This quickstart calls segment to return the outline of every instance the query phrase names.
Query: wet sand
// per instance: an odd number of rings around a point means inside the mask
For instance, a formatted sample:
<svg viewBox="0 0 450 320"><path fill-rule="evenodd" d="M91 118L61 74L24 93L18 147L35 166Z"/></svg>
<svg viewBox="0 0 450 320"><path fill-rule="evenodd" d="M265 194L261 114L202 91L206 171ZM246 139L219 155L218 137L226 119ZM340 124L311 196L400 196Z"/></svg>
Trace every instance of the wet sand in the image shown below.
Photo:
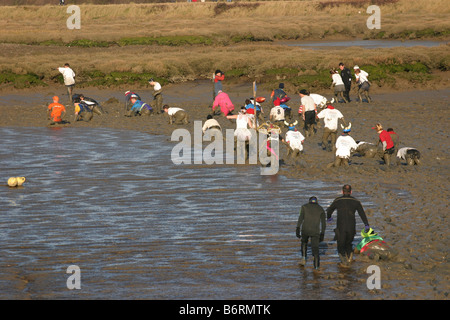
<svg viewBox="0 0 450 320"><path fill-rule="evenodd" d="M295 179L318 180L342 184L352 184L354 197L363 192L367 194L378 207L367 211L369 222L377 227L379 234L400 253L394 261L378 261L383 276L381 294L374 294L374 298L395 299L448 299L449 281L448 249L446 244L448 223L447 216L449 201L448 129L450 89L443 90L391 92L374 91L371 95L375 102L359 104L355 102L335 105L352 124L352 136L357 140L377 142L377 133L370 128L380 121L385 129L392 127L400 135L400 146L415 147L422 152L422 166L407 166L403 163L399 166L385 167L378 158L369 159L353 155L349 168L327 168L327 164L333 161L334 156L320 147L322 128L318 129L316 135L305 140L303 159L305 166L289 162L282 164L279 174ZM212 85L208 82L200 81L164 87L164 103L185 108L189 114L191 122L187 125L169 125L165 115L129 118L124 117L123 92L128 88L108 89L86 88L74 91L99 100L108 114L97 116L89 123L80 122L63 125L76 128L91 127L133 130L166 136L168 140L174 128L186 128L193 131L193 120L206 120L212 97ZM66 102L64 87L8 91L2 90L0 98L0 127L47 127L46 106L54 94L59 95ZM224 82L224 87L238 108L251 94L251 84L230 87ZM300 97L290 93L292 99L289 104L296 115ZM151 90L137 90L145 102L151 102ZM234 122L217 117L223 128L235 128ZM390 280L401 283L402 292L391 286ZM73 105L67 108L70 121L73 115ZM267 115L271 107L266 102L263 107ZM285 148L281 146L281 158L285 157ZM271 92L257 94L268 98ZM330 92L317 92L330 97ZM328 276L340 279L337 273ZM368 264L363 257L355 258ZM356 99L353 91L350 98ZM362 274L366 270L356 270ZM308 194L307 190L299 191Z"/></svg>

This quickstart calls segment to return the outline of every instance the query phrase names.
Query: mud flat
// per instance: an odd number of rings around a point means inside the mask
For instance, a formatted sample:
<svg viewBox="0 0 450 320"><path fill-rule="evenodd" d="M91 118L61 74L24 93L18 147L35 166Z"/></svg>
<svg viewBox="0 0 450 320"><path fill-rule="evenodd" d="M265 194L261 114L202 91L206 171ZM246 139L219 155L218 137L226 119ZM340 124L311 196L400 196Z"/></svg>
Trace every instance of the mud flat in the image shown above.
<svg viewBox="0 0 450 320"><path fill-rule="evenodd" d="M375 204L367 208L369 221L385 239L390 244L398 250L398 257L393 261L378 261L382 274L382 289L368 295L349 290L345 271L326 272L327 267L314 279L308 278L302 285L319 285L331 279L335 280L329 290L344 292L348 298L419 299L448 299L449 285L449 272L447 240L449 201L449 148L448 111L450 89L439 90L390 92L373 92L372 97L375 102L358 104L354 101L348 104L335 104L347 120L352 122L352 135L355 139L375 142L378 134L370 128L378 121L386 128L392 127L400 135L400 146L414 147L421 151L423 158L422 166L407 166L403 164L388 168L381 164L379 159L369 159L353 156L349 168L325 168L333 159L333 155L320 147L322 129L318 129L316 135L306 140L303 166L287 161L281 165L279 174L289 178L316 181L323 181L338 185L348 183L353 186L354 195L364 194ZM186 128L193 131L193 120L205 120L211 101L211 83L201 81L167 86L164 92L165 103L186 108L192 122L184 126L169 126L164 115L145 118L127 118L123 116L123 93L127 88L102 90L94 88L84 88L81 92L100 101L108 113L87 123L80 122L63 125L69 128L102 128L131 130L160 135L169 139L174 128ZM17 90L13 92L2 92L0 99L0 127L47 127L46 105L54 94L64 98L64 87L41 89ZM251 95L251 85L228 87L225 82L224 87L238 107ZM356 274L365 274L365 267L375 262L358 257L353 269ZM298 110L299 98L292 93L290 104L295 114ZM223 128L234 128L235 124L228 120L218 117ZM143 89L139 91L144 101L150 101L151 91ZM23 279L16 283L19 288L31 279ZM68 114L73 115L73 106L68 106ZM300 193L309 195L308 190L299 190ZM258 94L268 98L270 92ZM294 229L285 231L294 236ZM265 107L266 115L270 109L267 103ZM282 146L281 157L285 157L285 151ZM208 297L204 291L199 297ZM329 96L330 92L317 92ZM15 272L12 265L8 270ZM354 93L350 96L355 99Z"/></svg>

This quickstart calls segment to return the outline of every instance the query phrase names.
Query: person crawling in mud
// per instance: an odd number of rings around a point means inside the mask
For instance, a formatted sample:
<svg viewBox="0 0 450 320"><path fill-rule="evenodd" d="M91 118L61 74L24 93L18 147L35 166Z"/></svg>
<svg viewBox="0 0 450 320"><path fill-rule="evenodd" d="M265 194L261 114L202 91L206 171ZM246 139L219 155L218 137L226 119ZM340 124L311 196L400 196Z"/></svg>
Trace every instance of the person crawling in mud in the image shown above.
<svg viewBox="0 0 450 320"><path fill-rule="evenodd" d="M222 129L218 121L214 119L213 118L211 115L207 115L207 119L204 124L202 128L202 132L205 133L206 133L207 130L217 130L221 131Z"/></svg>
<svg viewBox="0 0 450 320"><path fill-rule="evenodd" d="M188 115L185 110L180 108L174 107L169 107L168 105L164 105L163 109L165 113L167 113L169 117L169 124L189 124Z"/></svg>
<svg viewBox="0 0 450 320"><path fill-rule="evenodd" d="M234 106L229 97L228 94L220 90L219 89L218 93L215 98L212 108L212 115L214 116L216 113L216 108L218 107L221 109L219 110L222 115L226 117L227 115L232 114L234 110Z"/></svg>
<svg viewBox="0 0 450 320"><path fill-rule="evenodd" d="M294 158L298 157L299 155L303 153L303 145L305 138L296 128L295 126L296 126L298 122L296 121L293 123L287 123L285 120L285 124L288 128L288 131L286 132L285 137L282 141L285 142L288 146L288 151L287 153L288 157L290 156Z"/></svg>
<svg viewBox="0 0 450 320"><path fill-rule="evenodd" d="M400 164L401 159L402 160L406 161L407 165L420 165L420 158L421 156L420 151L414 148L406 147L402 148L400 148L397 153L397 164Z"/></svg>
<svg viewBox="0 0 450 320"><path fill-rule="evenodd" d="M73 98L74 108L75 106L74 113L74 122L79 121L84 121L89 122L93 117L93 113L89 105L85 103L81 100L79 95L74 95Z"/></svg>
<svg viewBox="0 0 450 320"><path fill-rule="evenodd" d="M398 253L390 247L372 228L370 228L367 232L364 228L361 232L362 239L354 250L355 253L364 255L370 258L370 259L379 260L379 259L384 260L392 259Z"/></svg>
<svg viewBox="0 0 450 320"><path fill-rule="evenodd" d="M79 96L80 102L86 105L94 114L101 115L105 113L102 107L97 101L92 98L86 97L82 94L77 95Z"/></svg>
<svg viewBox="0 0 450 320"><path fill-rule="evenodd" d="M54 95L53 99L53 103L52 103L48 106L48 110L47 117L50 120L49 125L62 124L66 122L63 119L63 118L66 112L65 106L59 103L59 97Z"/></svg>
<svg viewBox="0 0 450 320"><path fill-rule="evenodd" d="M347 127L341 126L343 129L343 134L337 139L336 144L336 149L335 158L334 162L329 164L326 168L344 166L349 166L349 159L353 151L357 149L357 145L354 139L350 136L351 128L351 122Z"/></svg>
<svg viewBox="0 0 450 320"><path fill-rule="evenodd" d="M153 110L151 106L138 99L138 96L134 95L131 95L130 100L132 104L131 109L127 112L126 116L128 117L135 116L147 116L152 114Z"/></svg>
<svg viewBox="0 0 450 320"><path fill-rule="evenodd" d="M363 141L357 141L357 145L356 152L357 153L361 156L368 158L373 158L379 153L376 145L372 143Z"/></svg>
<svg viewBox="0 0 450 320"><path fill-rule="evenodd" d="M130 91L126 91L125 94L125 110L128 111L130 110L132 105L134 105L131 102L131 97L133 96L137 97L138 100L142 100L138 94L134 92Z"/></svg>

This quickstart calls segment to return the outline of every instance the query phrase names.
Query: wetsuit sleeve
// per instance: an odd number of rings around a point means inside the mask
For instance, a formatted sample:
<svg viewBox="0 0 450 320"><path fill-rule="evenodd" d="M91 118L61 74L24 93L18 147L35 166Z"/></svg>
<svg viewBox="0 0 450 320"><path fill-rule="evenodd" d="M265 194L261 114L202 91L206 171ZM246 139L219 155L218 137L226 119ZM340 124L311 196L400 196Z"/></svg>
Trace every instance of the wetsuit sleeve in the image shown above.
<svg viewBox="0 0 450 320"><path fill-rule="evenodd" d="M333 202L326 210L327 215L327 219L329 219L336 208L335 201L333 201Z"/></svg>
<svg viewBox="0 0 450 320"><path fill-rule="evenodd" d="M300 212L297 224L297 228L300 228L303 222L304 218L304 208L302 205Z"/></svg>
<svg viewBox="0 0 450 320"><path fill-rule="evenodd" d="M325 211L322 209L320 220L321 222L321 234L324 234L325 232L326 226Z"/></svg>

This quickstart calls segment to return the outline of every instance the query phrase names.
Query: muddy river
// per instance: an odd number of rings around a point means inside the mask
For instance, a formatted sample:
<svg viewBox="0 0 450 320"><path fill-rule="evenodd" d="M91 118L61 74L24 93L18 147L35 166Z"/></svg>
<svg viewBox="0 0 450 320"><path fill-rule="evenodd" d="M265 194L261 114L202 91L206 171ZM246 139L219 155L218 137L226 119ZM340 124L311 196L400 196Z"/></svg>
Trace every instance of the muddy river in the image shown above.
<svg viewBox="0 0 450 320"><path fill-rule="evenodd" d="M261 176L259 168L245 165L199 166L176 165L171 162L171 150L175 144L164 137L126 130L90 128L0 128L3 150L0 156L1 177L24 176L28 179L22 188L0 187L0 239L2 246L0 253L0 299L7 299L245 299L343 299L356 295L364 299L373 295L366 287L365 263L343 271L337 265L338 258L332 232L334 225L328 225L325 240L320 246L323 272L314 273L311 265L305 269L299 267L299 240L294 236L299 207L313 194L325 208L339 193L340 185L318 181L305 181L287 178L281 175ZM67 281L71 274L66 272L70 265L79 266L81 289L68 290ZM364 194L358 196L366 209L375 207ZM359 230L364 225L358 220Z"/></svg>

